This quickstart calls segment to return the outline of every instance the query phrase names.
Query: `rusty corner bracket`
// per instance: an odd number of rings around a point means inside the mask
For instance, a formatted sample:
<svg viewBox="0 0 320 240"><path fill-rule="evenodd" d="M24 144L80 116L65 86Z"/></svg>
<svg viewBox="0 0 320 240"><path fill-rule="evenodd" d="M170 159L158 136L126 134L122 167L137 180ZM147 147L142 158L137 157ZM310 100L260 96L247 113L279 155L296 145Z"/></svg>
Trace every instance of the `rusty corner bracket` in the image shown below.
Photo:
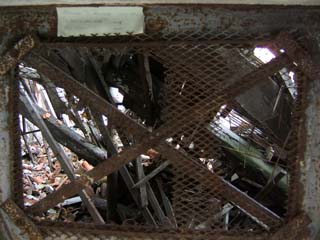
<svg viewBox="0 0 320 240"><path fill-rule="evenodd" d="M42 240L43 238L40 232L34 224L25 214L22 209L20 209L10 198L3 203L0 207L10 218L11 221L20 229L22 233L28 235L29 239L36 240Z"/></svg>
<svg viewBox="0 0 320 240"><path fill-rule="evenodd" d="M314 62L311 57L294 39L288 32L283 32L279 33L275 40L274 40L273 45L278 51L279 49L284 48L289 58L298 64L298 68L300 68L302 72L303 72L311 79L315 79L319 78L320 74L320 70Z"/></svg>
<svg viewBox="0 0 320 240"><path fill-rule="evenodd" d="M37 45L38 39L35 35L33 35L29 34L17 42L8 52L3 55L5 56L0 57L0 75L4 75L11 69L16 66L21 59L27 54Z"/></svg>
<svg viewBox="0 0 320 240"><path fill-rule="evenodd" d="M291 239L308 239L309 231L308 226L311 222L311 220L306 214L302 213L303 214L298 215L281 228L271 236L270 240Z"/></svg>

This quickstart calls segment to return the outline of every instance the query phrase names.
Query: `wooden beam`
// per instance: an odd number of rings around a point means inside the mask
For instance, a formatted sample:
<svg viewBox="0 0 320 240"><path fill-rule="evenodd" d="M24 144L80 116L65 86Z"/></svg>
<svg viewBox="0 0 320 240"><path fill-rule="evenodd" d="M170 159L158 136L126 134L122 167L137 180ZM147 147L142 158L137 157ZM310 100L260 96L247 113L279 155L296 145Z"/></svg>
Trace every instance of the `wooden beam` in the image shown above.
<svg viewBox="0 0 320 240"><path fill-rule="evenodd" d="M51 115L48 118L44 119L44 122L50 131L55 140L75 153L80 157L83 158L93 165L97 165L100 160L107 158L107 153L95 145L90 143L84 138L66 126L60 121ZM23 97L20 102L20 113L30 121L37 126L38 122L34 121L32 117L25 107L26 102ZM34 106L41 116L47 112L37 105L35 103Z"/></svg>
<svg viewBox="0 0 320 240"><path fill-rule="evenodd" d="M170 161L166 161L162 163L150 173L146 176L142 178L138 179L140 180L131 188L136 188L141 186L145 184L151 179L163 170L169 165L170 165Z"/></svg>

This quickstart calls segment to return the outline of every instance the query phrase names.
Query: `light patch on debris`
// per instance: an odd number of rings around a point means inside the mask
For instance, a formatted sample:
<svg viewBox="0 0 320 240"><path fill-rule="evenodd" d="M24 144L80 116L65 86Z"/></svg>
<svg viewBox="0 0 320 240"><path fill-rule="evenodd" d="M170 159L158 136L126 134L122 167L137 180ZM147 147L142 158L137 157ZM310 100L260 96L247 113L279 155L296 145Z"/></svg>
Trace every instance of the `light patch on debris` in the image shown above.
<svg viewBox="0 0 320 240"><path fill-rule="evenodd" d="M275 58L275 56L268 48L264 48L258 47L256 49L255 47L254 54L255 56L260 59L263 63L267 63L271 61L271 60Z"/></svg>

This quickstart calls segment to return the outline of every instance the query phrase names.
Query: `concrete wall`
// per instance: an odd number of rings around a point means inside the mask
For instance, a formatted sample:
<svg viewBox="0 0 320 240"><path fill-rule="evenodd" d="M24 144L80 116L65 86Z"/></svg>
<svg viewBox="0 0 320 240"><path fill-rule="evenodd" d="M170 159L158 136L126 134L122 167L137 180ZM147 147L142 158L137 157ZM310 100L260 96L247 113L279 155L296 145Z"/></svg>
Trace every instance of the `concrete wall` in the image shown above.
<svg viewBox="0 0 320 240"><path fill-rule="evenodd" d="M320 6L320 0L131 0L133 1L125 0L0 0L0 6L17 6L38 5L67 4L81 5L94 4L109 4L107 5L115 4L119 5L120 4L130 5L135 4L243 4L241 5L247 4L254 5L252 4L265 5L293 5L316 6Z"/></svg>

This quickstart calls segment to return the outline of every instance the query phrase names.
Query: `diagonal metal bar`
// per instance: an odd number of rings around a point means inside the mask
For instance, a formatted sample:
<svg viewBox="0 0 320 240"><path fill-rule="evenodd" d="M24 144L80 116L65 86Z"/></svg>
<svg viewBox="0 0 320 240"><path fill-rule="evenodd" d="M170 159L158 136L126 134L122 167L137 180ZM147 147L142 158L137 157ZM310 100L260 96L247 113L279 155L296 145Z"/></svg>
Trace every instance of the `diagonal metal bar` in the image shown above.
<svg viewBox="0 0 320 240"><path fill-rule="evenodd" d="M280 69L291 63L285 55L280 55L280 56L248 74L242 77L240 77L241 81L237 80L235 86L230 86L230 93L227 99L220 99L218 101L209 96L200 103L195 104L193 107L183 110L182 113L183 117L163 124L156 132L148 134L143 134L144 136L141 141L134 146L127 149L115 156L112 156L78 179L62 187L42 200L30 207L29 210L37 213L45 211L49 208L54 206L65 199L76 194L88 184L97 180L117 170L137 157L141 154L145 152L150 148L156 146L169 136L181 128L182 119L189 119L189 122L183 125L190 124L190 126L199 119L203 119L212 109L217 109L226 102L230 101L241 92L250 88L261 82ZM269 222L270 218L270 213L264 208L260 208L259 205L256 209L262 217L262 218L258 220ZM116 111L118 111L108 104L101 98L98 100L104 102L103 107L111 107ZM242 204L246 212L251 212L249 206ZM65 79L62 74L61 78L65 81L76 81L72 79ZM134 127L140 126L135 123L134 121L130 120ZM85 88L80 83L81 92L83 92ZM92 104L94 110L98 104ZM141 131L146 132L146 130L143 126ZM266 220L264 219L263 215L265 214ZM256 216L255 212L251 215ZM222 88L221 93L225 90ZM239 82L243 83L239 86ZM241 191L239 194L243 194Z"/></svg>

